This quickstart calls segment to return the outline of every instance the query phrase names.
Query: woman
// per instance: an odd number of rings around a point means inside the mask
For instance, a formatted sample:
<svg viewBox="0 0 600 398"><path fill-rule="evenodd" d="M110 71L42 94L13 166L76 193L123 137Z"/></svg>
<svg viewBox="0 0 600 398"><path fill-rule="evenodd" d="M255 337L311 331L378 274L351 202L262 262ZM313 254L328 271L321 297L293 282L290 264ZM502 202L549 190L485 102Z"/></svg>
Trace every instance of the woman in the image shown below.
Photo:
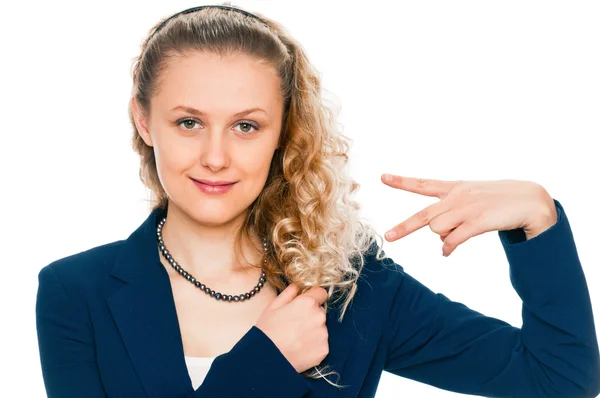
<svg viewBox="0 0 600 398"><path fill-rule="evenodd" d="M300 45L276 22L229 6L205 6L182 11L158 25L145 41L134 68L130 115L134 130L133 144L141 159L140 176L156 199L149 217L127 238L55 261L40 270L36 314L42 370L48 397L194 397L217 396L272 397L373 397L383 370L445 389L475 395L523 397L540 396L596 396L599 392L600 361L590 298L565 211L539 184L523 181L437 181L395 176L381 181L393 187L441 199L396 227L386 237L391 242L427 225L443 239L445 256L472 236L496 230L509 260L512 284L523 301L523 326L520 330L498 319L487 317L426 288L386 256L376 242L377 233L358 218L359 206L348 198L358 187L345 173L348 145L320 98L320 82Z"/></svg>

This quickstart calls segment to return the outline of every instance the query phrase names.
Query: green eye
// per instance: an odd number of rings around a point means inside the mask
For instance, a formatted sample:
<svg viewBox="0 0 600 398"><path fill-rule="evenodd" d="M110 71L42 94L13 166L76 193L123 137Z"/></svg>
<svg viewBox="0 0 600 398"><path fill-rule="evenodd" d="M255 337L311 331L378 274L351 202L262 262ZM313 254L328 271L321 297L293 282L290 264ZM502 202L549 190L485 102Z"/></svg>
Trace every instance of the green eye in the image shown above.
<svg viewBox="0 0 600 398"><path fill-rule="evenodd" d="M243 133L250 134L257 130L258 130L258 126L254 124L247 121L242 121L238 123L238 126L244 126L242 127L241 128ZM245 129L251 129L249 128L254 128L254 131L248 131Z"/></svg>
<svg viewBox="0 0 600 398"><path fill-rule="evenodd" d="M185 129L190 130L192 130L192 128L187 128L190 127L194 127L194 125L198 123L196 120L187 118L185 119L183 119L176 122L177 125L183 125Z"/></svg>

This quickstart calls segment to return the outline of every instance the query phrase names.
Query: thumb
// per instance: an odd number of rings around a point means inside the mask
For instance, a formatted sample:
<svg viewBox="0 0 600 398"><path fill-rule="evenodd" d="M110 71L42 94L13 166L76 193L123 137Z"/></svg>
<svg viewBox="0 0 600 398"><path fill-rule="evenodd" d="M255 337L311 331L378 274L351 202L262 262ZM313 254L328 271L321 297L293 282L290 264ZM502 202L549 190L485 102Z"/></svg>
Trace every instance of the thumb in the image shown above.
<svg viewBox="0 0 600 398"><path fill-rule="evenodd" d="M291 283L271 302L267 308L269 310L275 310L287 304L293 300L297 296L299 288L297 284Z"/></svg>

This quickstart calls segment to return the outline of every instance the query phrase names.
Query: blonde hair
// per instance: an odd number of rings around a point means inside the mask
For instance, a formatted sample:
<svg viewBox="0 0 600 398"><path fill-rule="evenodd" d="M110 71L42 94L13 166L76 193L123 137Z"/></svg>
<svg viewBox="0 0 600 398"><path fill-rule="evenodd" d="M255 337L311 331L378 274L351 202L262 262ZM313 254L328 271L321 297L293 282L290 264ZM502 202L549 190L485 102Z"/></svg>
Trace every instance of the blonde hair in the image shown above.
<svg viewBox="0 0 600 398"><path fill-rule="evenodd" d="M322 99L320 79L300 44L292 38L280 24L257 13L268 25L240 13L214 8L208 8L178 16L152 35L163 20L155 25L141 47L141 52L133 64L133 94L144 113L149 113L151 97L159 90L161 74L172 57L191 51L207 51L222 55L242 54L266 61L276 69L280 78L284 105L283 123L278 148L275 152L264 188L249 208L246 219L236 237L235 253L240 253L240 243L243 236L249 238L251 229L270 240L269 254L264 269L268 281L280 291L290 283L298 284L302 292L317 285L326 288L331 304L341 301L340 322L356 292L358 280L364 265L363 255L376 252L377 261L386 257L382 250L383 240L368 223L362 221L359 215L360 205L349 197L360 186L348 176L346 168L351 141L342 134L333 111ZM133 147L140 156L140 178L153 194L152 209L166 208L168 198L159 180L153 149L145 143L136 129L130 102L129 113L133 129ZM311 378L322 377L331 384L340 387L326 379L326 375L317 366L314 371L304 375ZM262 253L262 247L257 245L255 249ZM382 242L376 245L376 237Z"/></svg>

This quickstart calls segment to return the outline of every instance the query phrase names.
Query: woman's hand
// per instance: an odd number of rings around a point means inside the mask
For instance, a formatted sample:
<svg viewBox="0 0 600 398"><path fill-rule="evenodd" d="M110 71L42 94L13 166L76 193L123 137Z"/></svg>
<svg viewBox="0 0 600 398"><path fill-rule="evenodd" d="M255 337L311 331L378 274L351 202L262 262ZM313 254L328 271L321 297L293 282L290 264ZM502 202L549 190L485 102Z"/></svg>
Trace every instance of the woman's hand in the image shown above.
<svg viewBox="0 0 600 398"><path fill-rule="evenodd" d="M262 313L256 324L274 343L299 374L312 367L319 365L329 352L328 333L326 322L326 312L322 305L327 299L327 291L321 287L313 287L298 296L299 288L296 284L292 283L275 298Z"/></svg>
<svg viewBox="0 0 600 398"><path fill-rule="evenodd" d="M471 237L493 230L501 231L522 228L528 240L535 237L556 223L557 213L553 199L542 186L534 182L513 180L485 181L446 181L416 178L384 174L381 180L388 186L427 196L436 197L442 200L427 207L396 226L385 234L387 241L395 241L427 225L434 232L438 234L444 243L442 250L444 256L451 254L457 247Z"/></svg>

